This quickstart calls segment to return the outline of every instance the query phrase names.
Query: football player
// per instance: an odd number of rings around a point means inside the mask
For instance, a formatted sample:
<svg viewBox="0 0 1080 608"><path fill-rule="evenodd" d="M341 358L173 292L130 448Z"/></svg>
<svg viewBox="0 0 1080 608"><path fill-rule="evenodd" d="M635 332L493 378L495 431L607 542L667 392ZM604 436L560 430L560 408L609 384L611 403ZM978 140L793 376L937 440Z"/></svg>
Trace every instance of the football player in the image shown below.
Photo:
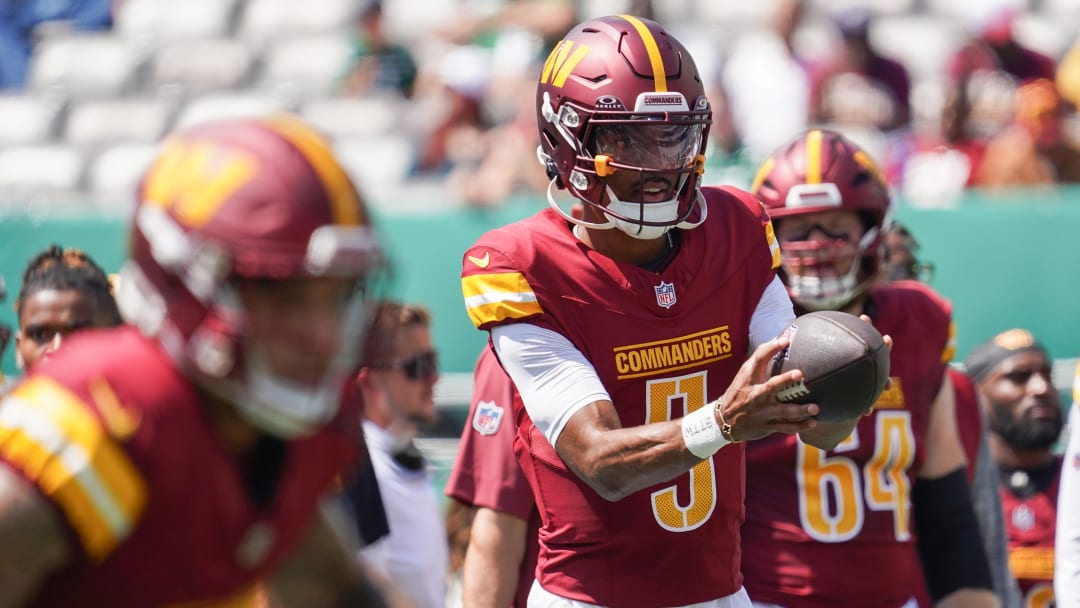
<svg viewBox="0 0 1080 608"><path fill-rule="evenodd" d="M525 608L534 576L538 550L539 515L529 485L514 455L513 444L516 431L514 416L514 387L489 346L485 346L475 365L472 398L467 421L463 429L457 455L445 488L445 495L476 510L462 572L463 605L472 608Z"/></svg>
<svg viewBox="0 0 1080 608"><path fill-rule="evenodd" d="M88 327L111 327L121 324L121 319L107 275L88 255L76 248L63 249L53 244L32 259L23 273L21 288L14 304L19 324L15 337L17 366L26 370L54 352L69 334Z"/></svg>
<svg viewBox="0 0 1080 608"><path fill-rule="evenodd" d="M467 310L476 327L490 332L493 349L515 386L516 452L541 514L539 564L529 606L748 606L740 575L739 526L743 517L743 442L773 433L799 433L811 444L829 448L849 434L855 419L828 426L814 421L817 404L780 404L775 393L802 377L798 370L768 378L768 363L787 343L776 336L794 319L791 303L775 272L780 259L766 212L750 194L733 188L700 187L711 112L697 68L683 45L654 21L622 15L589 19L571 30L553 50L542 70L536 96L541 158L551 179L547 195L552 208L484 235L464 254L462 284ZM567 211L577 200L585 206L582 219Z"/></svg>
<svg viewBox="0 0 1080 608"><path fill-rule="evenodd" d="M973 505L980 527L990 565L994 590L1005 608L1019 607L1021 601L1019 588L1008 567L1007 541L999 491L998 470L990 455L985 429L985 423L973 383L969 376L959 369L949 366L947 371L954 390L955 407L957 427L967 462L966 476L972 492ZM920 246L908 229L900 223L890 220L884 226L881 247L881 256L884 266L883 278L894 281L920 281L929 283L933 270L932 264L919 260L916 254ZM929 595L924 586L918 595L921 605L929 605Z"/></svg>
<svg viewBox="0 0 1080 608"><path fill-rule="evenodd" d="M881 232L889 202L886 184L872 158L838 133L814 129L793 138L762 164L751 188L772 216L783 259L780 274L799 311L836 310L868 315L881 331L897 337L891 356L892 383L852 433L831 450L820 450L793 436L775 435L747 445L747 520L743 527L745 584L755 602L786 607L865 606L896 607L914 605L913 582L919 579L921 555L932 599L942 605L994 606L989 570L965 474L965 457L956 431L954 392L945 369L954 349L950 305L922 283L878 281Z"/></svg>
<svg viewBox="0 0 1080 608"><path fill-rule="evenodd" d="M0 605L75 606L245 605L257 594L256 582L268 578L272 602L290 606L382 605L346 545L331 500L322 500L334 479L352 467L362 442L358 408L340 399L346 382L356 372L357 352L369 315L368 296L382 256L364 204L325 141L302 121L285 114L196 126L169 136L140 184L117 299L128 326L79 335L36 367L5 399L0 410Z"/></svg>
<svg viewBox="0 0 1080 608"><path fill-rule="evenodd" d="M1052 361L1044 347L1026 329L1011 329L974 348L964 361L968 372L976 383L982 407L989 424L989 441L991 453L1000 473L1000 495L1008 534L1009 564L1024 596L1024 607L1048 608L1054 605L1054 544L1059 482L1063 459L1052 451L1064 427L1064 414L1057 391L1052 382Z"/></svg>

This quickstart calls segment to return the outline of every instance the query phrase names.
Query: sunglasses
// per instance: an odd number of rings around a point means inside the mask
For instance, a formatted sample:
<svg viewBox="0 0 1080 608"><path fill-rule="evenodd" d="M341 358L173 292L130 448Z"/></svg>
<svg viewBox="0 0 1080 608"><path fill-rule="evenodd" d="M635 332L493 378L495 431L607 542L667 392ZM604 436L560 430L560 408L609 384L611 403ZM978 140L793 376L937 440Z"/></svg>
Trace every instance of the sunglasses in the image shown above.
<svg viewBox="0 0 1080 608"><path fill-rule="evenodd" d="M429 379L435 376L438 370L438 357L436 352L432 351L425 351L417 354L410 358L387 362L376 366L378 369L393 369L401 371L408 379L413 380Z"/></svg>

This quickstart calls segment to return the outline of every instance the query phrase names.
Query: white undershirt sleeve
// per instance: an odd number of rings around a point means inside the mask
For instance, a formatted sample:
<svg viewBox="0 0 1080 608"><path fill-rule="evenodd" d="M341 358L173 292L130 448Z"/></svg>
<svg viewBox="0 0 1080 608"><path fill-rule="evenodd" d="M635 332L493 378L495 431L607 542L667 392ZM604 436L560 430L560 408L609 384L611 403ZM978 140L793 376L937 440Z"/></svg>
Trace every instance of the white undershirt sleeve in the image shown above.
<svg viewBox="0 0 1080 608"><path fill-rule="evenodd" d="M762 344L776 337L795 319L794 309L786 288L778 275L773 280L765 289L751 318L749 331L750 341L750 353Z"/></svg>
<svg viewBox="0 0 1080 608"><path fill-rule="evenodd" d="M553 447L571 416L589 403L611 399L593 366L571 342L559 333L527 323L516 323L494 327L491 332L494 349L521 396L527 412L535 425Z"/></svg>

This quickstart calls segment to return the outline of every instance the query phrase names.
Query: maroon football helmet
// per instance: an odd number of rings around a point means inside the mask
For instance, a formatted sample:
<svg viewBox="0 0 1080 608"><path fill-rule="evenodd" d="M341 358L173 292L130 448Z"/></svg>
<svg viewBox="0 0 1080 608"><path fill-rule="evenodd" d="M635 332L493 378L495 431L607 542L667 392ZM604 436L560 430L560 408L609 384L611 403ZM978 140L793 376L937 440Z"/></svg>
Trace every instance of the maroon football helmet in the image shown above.
<svg viewBox="0 0 1080 608"><path fill-rule="evenodd" d="M779 232L784 218L831 211L852 211L861 219L865 233L855 244L837 235L826 234L834 241L826 242L808 240L781 242L782 263L781 274L793 299L805 308L813 310L841 308L866 290L877 276L879 264L878 248L889 203L888 189L879 168L865 151L838 133L815 128L800 135L784 145L761 165L750 189L765 205ZM838 271L839 266L850 266L847 272Z"/></svg>
<svg viewBox="0 0 1080 608"><path fill-rule="evenodd" d="M118 300L125 318L156 339L198 385L227 400L262 430L286 438L312 433L336 414L344 381L355 368L370 313L367 292L383 259L363 202L323 138L297 118L283 114L269 117L207 124L176 133L164 142L158 157L142 179L132 225L130 258L120 276ZM318 386L302 385L274 373L253 354L244 307L240 303L235 282L250 279L284 280L316 277L352 278L355 288L340 309L342 324L338 350Z"/></svg>
<svg viewBox="0 0 1080 608"><path fill-rule="evenodd" d="M536 99L540 140L539 155L556 187L564 188L587 205L600 209L609 220L601 225L574 219L560 208L549 185L548 202L571 221L598 228L618 228L637 238L655 238L673 227L695 227L704 219L705 207L700 204L699 186L712 113L698 71L686 48L658 24L647 19L621 15L587 20L571 30L550 54L541 72ZM639 200L621 201L613 194L607 178L618 171L637 174ZM671 199L644 203L645 193L649 190L671 191Z"/></svg>

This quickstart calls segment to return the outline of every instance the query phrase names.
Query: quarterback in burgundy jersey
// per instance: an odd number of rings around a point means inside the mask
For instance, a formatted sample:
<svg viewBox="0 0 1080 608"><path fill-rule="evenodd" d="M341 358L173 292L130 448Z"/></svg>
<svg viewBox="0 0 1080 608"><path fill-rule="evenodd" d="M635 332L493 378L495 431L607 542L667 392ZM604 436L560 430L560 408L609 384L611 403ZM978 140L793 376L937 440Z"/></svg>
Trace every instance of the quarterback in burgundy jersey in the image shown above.
<svg viewBox="0 0 1080 608"><path fill-rule="evenodd" d="M973 605L993 605L988 567L971 505L963 453L956 427L953 390L945 370L954 350L950 305L922 283L911 281L878 284L878 246L888 204L887 188L877 167L865 152L833 131L809 130L783 146L761 166L752 188L772 216L783 259L781 274L798 310L840 310L869 316L876 327L897 340L891 352L891 384L851 434L834 448L823 452L791 436L775 435L747 445L747 518L743 530L745 587L754 601L788 608L850 606L893 608L913 604L922 555L929 589L936 601L957 592L972 596ZM941 558L962 555L967 567L950 570Z"/></svg>
<svg viewBox="0 0 1080 608"><path fill-rule="evenodd" d="M759 201L739 189L699 187L711 113L694 61L679 42L654 21L621 15L588 20L571 30L550 55L541 75L536 97L542 159L552 180L547 194L552 208L484 235L464 254L462 284L468 314L478 328L490 331L493 349L517 390L515 452L533 493L542 522L537 580L529 595L529 606L710 607L749 606L741 579L739 528L743 518L744 449L740 442L777 432L798 433L817 445L832 446L851 431L855 419L833 426L814 422L817 404L780 404L775 393L802 376L799 371L768 378L766 364L786 343L776 335L794 318L790 301L775 274L779 259L771 225ZM585 211L580 219L564 211L570 201L580 201Z"/></svg>
<svg viewBox="0 0 1080 608"><path fill-rule="evenodd" d="M337 599L367 606L375 601L319 504L335 479L351 470L361 444L358 406L341 396L356 362L368 314L366 288L381 256L362 201L322 138L296 118L280 115L197 126L170 136L141 184L118 300L129 327L84 331L44 362L0 404L0 604L39 606L250 606L260 581L269 580L276 599L293 606Z"/></svg>
<svg viewBox="0 0 1080 608"><path fill-rule="evenodd" d="M478 509L464 567L465 605L469 606L474 584L489 593L512 596L514 608L525 608L528 594L534 579L539 549L538 534L540 521L531 490L514 454L513 445L516 429L514 417L514 388L490 347L485 346L475 365L472 402L453 466L445 490L447 496ZM515 590L499 589L505 577L516 581ZM506 554L508 545L515 553ZM483 535L480 539L482 529L491 529Z"/></svg>
<svg viewBox="0 0 1080 608"><path fill-rule="evenodd" d="M1026 607L1041 608L1054 606L1054 579L1055 539L1059 486L1063 459L1052 451L1064 428L1064 416L1057 390L1052 383L1052 361L1045 348L1025 329L1010 329L975 347L965 360L968 371L976 384L989 427L990 451L999 468L1001 501L1008 538L1010 568L1020 586Z"/></svg>

